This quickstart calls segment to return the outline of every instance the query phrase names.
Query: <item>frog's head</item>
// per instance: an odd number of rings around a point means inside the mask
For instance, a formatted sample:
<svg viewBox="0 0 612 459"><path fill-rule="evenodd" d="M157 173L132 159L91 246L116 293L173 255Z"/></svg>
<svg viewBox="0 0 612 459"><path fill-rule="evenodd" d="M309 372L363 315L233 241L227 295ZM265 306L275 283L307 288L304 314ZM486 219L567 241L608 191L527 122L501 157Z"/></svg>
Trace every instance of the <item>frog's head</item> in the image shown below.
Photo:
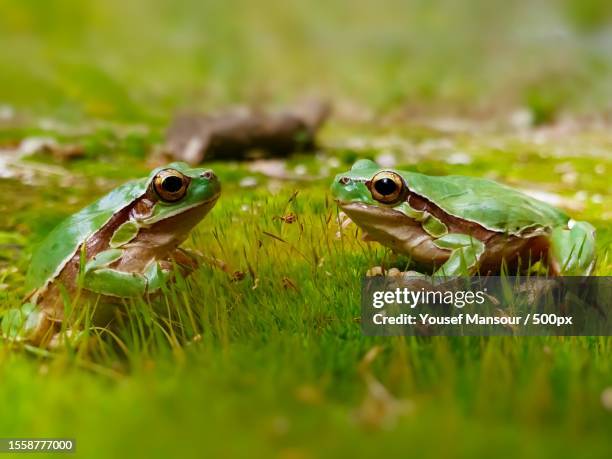
<svg viewBox="0 0 612 459"><path fill-rule="evenodd" d="M203 168L191 168L186 163L176 162L163 167L158 168L152 171L147 180L147 195L154 200L154 204L149 215L141 221L146 224L150 224L179 215L196 208L209 210L213 207L220 193L220 183L212 170Z"/></svg>
<svg viewBox="0 0 612 459"><path fill-rule="evenodd" d="M146 193L135 205L132 211L132 217L142 228L149 228L148 232L164 236L153 243L162 245L162 239L176 243L185 238L189 232L210 210L215 204L219 196L221 188L219 181L212 170L204 168L192 168L184 163L176 162L152 171L146 180Z"/></svg>
<svg viewBox="0 0 612 459"><path fill-rule="evenodd" d="M400 172L386 168L382 168L372 160L358 160L348 172L338 174L335 178L331 188L332 195L340 207L353 221L364 229L369 235L377 235L379 239L385 238L392 229L400 224L400 220L405 217L401 212L397 212L405 202L409 193L408 187L405 179Z"/></svg>
<svg viewBox="0 0 612 459"><path fill-rule="evenodd" d="M388 209L399 205L405 201L408 191L405 180L399 172L391 169L383 169L372 160L358 160L349 171L336 176L331 188L332 195L342 208L357 205L378 207Z"/></svg>

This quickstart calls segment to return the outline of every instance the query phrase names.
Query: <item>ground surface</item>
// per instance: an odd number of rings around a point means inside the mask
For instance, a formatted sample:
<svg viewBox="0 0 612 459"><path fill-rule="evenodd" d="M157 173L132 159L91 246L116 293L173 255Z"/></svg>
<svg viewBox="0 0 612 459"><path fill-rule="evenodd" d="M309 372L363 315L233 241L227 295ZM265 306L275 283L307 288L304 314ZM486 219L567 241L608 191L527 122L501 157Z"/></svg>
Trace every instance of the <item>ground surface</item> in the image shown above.
<svg viewBox="0 0 612 459"><path fill-rule="evenodd" d="M197 450L246 456L308 457L417 450L424 456L463 455L504 451L550 457L575 456L588 449L594 458L609 455L612 416L600 398L612 383L611 340L607 338L363 338L358 325L360 279L366 268L384 262L389 254L379 246L360 242L355 227L347 227L338 238L337 211L326 190L332 175L348 167L354 157L399 158L404 167L434 173L460 173L492 176L566 206L574 217L591 221L598 229L599 275L612 274L608 252L612 235L610 230L609 159L596 153L611 140L601 133L572 133L572 142L593 155L572 156L575 146L543 128L520 134L450 134L430 129L427 135L406 132L401 138L378 132L342 139L357 127L331 127L321 139L332 146L313 157L299 156L282 165L265 162L241 164L211 163L223 181L223 197L186 245L225 262L230 275L212 264L205 264L186 282L167 294L173 328L167 329L168 314L137 303L128 323L112 337L107 333L82 350L59 350L50 358L40 358L25 350L0 349L0 393L3 409L0 426L3 435L68 435L78 439L80 452L93 457L123 450L139 451L145 457ZM11 164L16 177L2 180L2 263L2 307L20 302L23 276L32 245L62 218L125 179L147 172L137 155L117 166L114 157L125 142L117 139L118 145L92 159L55 163L40 155ZM250 171L254 168L299 179L278 179ZM280 219L293 212L298 220L290 224ZM533 136L546 138L545 144L533 145ZM240 184L257 184L245 190ZM97 135L78 138L86 142Z"/></svg>
<svg viewBox="0 0 612 459"><path fill-rule="evenodd" d="M181 457L210 456L302 458L417 455L421 457L612 457L612 338L366 338L358 324L360 279L367 268L389 261L388 250L361 241L353 225L339 232L336 208L327 191L332 177L362 157L431 174L463 174L493 178L536 195L597 226L598 275L612 275L612 196L609 177L612 171L612 126L604 104L609 90L607 3L564 1L559 9L514 7L502 15L477 0L458 10L450 1L431 8L428 2L388 2L375 6L329 2L314 8L271 1L266 9L248 5L207 7L158 0L153 9L148 2L60 2L49 9L38 2L1 2L0 29L5 31L0 63L0 309L18 305L23 295L23 277L34 246L61 219L128 179L146 174L156 161L150 157L174 108L189 104L208 109L244 101L293 101L305 86L330 95L337 112L320 135L321 150L279 162L209 163L223 181L223 197L185 245L225 263L226 271L207 261L186 281L175 286L160 305L134 304L123 328L91 334L89 346L61 349L47 355L0 344L0 437L74 437L81 457ZM53 139L59 159L40 147L40 137ZM85 155L73 159L67 145L83 146Z"/></svg>

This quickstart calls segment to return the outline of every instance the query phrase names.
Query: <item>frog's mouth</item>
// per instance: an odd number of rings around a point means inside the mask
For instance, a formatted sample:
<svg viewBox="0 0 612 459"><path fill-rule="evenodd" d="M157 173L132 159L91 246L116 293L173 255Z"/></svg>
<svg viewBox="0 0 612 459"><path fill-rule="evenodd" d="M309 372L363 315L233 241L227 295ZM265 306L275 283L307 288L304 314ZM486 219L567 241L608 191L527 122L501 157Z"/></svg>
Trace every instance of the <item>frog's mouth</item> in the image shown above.
<svg viewBox="0 0 612 459"><path fill-rule="evenodd" d="M399 217L406 217L406 215L398 211L391 208L381 206L365 204L360 202L336 200L339 207L352 219L357 222L364 220L390 219L396 219Z"/></svg>
<svg viewBox="0 0 612 459"><path fill-rule="evenodd" d="M394 209L386 207L365 204L360 202L349 202L337 200L339 206L355 224L362 228L366 233L373 237L394 234L399 229L411 226L419 226L418 222L415 221L403 213Z"/></svg>
<svg viewBox="0 0 612 459"><path fill-rule="evenodd" d="M171 219L178 216L191 213L192 210L196 209L200 212L204 212L201 218L213 208L215 204L219 197L218 193L216 196L214 196L207 200L196 203L188 207L184 208L177 209L176 211L168 213L162 216L163 217L154 216L153 217L151 213L142 219L144 223L148 225L152 225L156 224L161 221ZM152 208L148 211L151 212Z"/></svg>
<svg viewBox="0 0 612 459"><path fill-rule="evenodd" d="M205 201L200 202L189 207L167 215L160 219L152 222L147 225L147 229L162 228L169 233L174 232L189 231L201 221L215 205L218 199L218 195Z"/></svg>

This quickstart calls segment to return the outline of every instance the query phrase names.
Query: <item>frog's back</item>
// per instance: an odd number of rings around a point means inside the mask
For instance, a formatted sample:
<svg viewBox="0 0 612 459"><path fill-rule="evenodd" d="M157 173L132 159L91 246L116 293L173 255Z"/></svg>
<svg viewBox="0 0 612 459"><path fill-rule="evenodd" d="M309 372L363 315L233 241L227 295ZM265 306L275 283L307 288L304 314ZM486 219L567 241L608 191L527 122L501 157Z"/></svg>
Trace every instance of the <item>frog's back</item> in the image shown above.
<svg viewBox="0 0 612 459"><path fill-rule="evenodd" d="M454 216L478 223L491 230L513 234L517 234L530 228L550 228L557 225L566 223L569 219L563 212L543 202L530 197L519 191L487 179L462 176L427 176L422 174L407 172L401 172L406 180L409 189L429 200L446 212Z"/></svg>
<svg viewBox="0 0 612 459"><path fill-rule="evenodd" d="M26 279L26 290L30 292L44 286L46 282L56 276L84 242L107 222L115 212L124 207L143 194L146 189L146 179L129 182L115 189L95 202L67 218L51 231L34 251Z"/></svg>

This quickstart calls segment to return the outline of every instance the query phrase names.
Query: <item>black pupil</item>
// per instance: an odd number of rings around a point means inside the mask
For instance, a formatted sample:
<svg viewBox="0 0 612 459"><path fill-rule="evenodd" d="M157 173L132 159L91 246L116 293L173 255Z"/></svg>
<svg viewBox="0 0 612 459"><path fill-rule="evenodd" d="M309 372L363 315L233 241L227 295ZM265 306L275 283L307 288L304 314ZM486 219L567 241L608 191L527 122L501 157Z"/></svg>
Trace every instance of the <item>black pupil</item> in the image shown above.
<svg viewBox="0 0 612 459"><path fill-rule="evenodd" d="M164 179L162 183L162 188L166 191L171 193L175 193L181 189L183 183L181 178L176 176L169 176Z"/></svg>
<svg viewBox="0 0 612 459"><path fill-rule="evenodd" d="M376 181L374 185L377 192L383 196L387 196L392 194L397 190L397 185L392 179L388 178L383 178Z"/></svg>

